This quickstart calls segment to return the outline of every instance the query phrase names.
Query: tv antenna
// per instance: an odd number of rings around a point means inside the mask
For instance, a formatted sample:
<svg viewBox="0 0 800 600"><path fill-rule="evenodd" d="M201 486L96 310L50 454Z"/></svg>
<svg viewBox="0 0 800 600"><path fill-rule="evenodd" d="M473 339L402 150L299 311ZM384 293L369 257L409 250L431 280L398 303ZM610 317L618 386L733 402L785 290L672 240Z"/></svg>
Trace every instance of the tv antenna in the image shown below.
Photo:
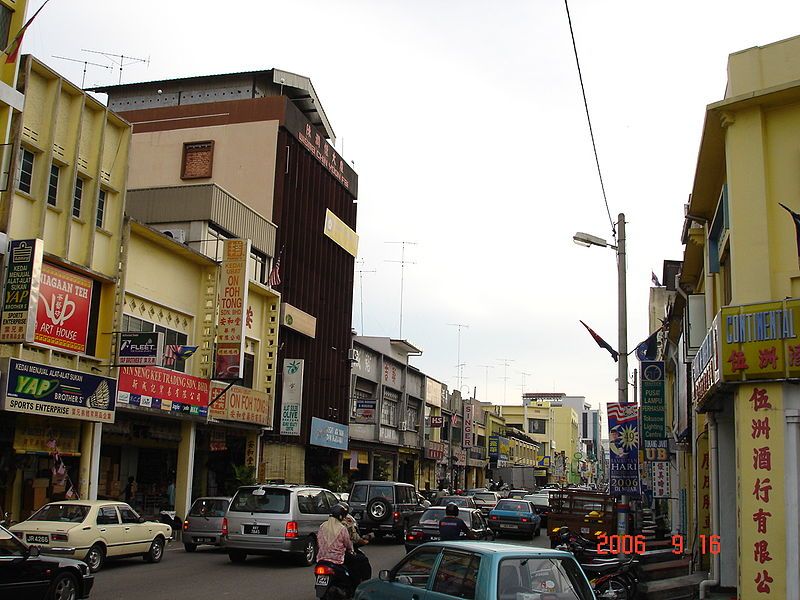
<svg viewBox="0 0 800 600"><path fill-rule="evenodd" d="M94 54L98 54L104 56L111 61L115 65L119 66L119 85L122 81L123 68L138 63L145 63L149 68L150 58L146 59L128 56L121 54L117 54L100 51L86 49L82 49L82 51Z"/></svg>
<svg viewBox="0 0 800 600"><path fill-rule="evenodd" d="M53 55L52 57L58 59L74 62L81 63L84 65L82 78L81 85L82 90L85 86L85 81L87 70L87 68L89 65L107 69L112 69L111 65L106 65L89 61L66 57Z"/></svg>
<svg viewBox="0 0 800 600"><path fill-rule="evenodd" d="M507 383L509 378L507 374L508 366L510 366L510 363L514 362L514 359L504 358L499 358L498 361L501 362L504 369L504 376L500 379L503 379L504 383L503 392L503 404L505 404L506 399Z"/></svg>
<svg viewBox="0 0 800 600"><path fill-rule="evenodd" d="M459 391L462 386L463 376L463 368L466 363L461 363L461 335L464 328L468 329L469 325L461 323L449 323L446 325L456 327L458 328L457 360L457 379L458 383Z"/></svg>
<svg viewBox="0 0 800 600"><path fill-rule="evenodd" d="M395 241L391 242L384 242L387 244L401 244L401 260L386 260L385 262L401 263L400 305L399 334L399 339L402 339L403 309L404 281L404 270L406 264L417 264L413 261L409 261L405 259L405 251L406 245L416 245L416 242L404 241Z"/></svg>
<svg viewBox="0 0 800 600"><path fill-rule="evenodd" d="M361 335L365 335L364 324L363 290L363 275L366 273L374 273L377 271L374 269L368 270L364 269L366 262L364 259L359 259L356 261L360 268L355 271L359 276L360 305Z"/></svg>

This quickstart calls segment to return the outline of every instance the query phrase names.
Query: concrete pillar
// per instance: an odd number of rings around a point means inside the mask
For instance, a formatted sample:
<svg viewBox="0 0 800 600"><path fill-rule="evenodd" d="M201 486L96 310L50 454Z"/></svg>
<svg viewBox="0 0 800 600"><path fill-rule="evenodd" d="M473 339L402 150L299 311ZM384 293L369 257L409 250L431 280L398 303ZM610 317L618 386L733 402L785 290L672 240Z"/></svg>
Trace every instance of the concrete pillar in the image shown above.
<svg viewBox="0 0 800 600"><path fill-rule="evenodd" d="M175 489L175 509L178 516L183 519L188 513L192 499L192 488L196 434L196 424L192 421L181 423L181 441L178 448L178 456Z"/></svg>
<svg viewBox="0 0 800 600"><path fill-rule="evenodd" d="M82 422L81 427L79 474L70 473L69 475L73 482L77 487L77 491L81 499L96 499L97 493L97 485L99 458L93 461L94 443L94 434L95 424L90 422ZM94 485L94 497L91 496L91 491L92 482Z"/></svg>

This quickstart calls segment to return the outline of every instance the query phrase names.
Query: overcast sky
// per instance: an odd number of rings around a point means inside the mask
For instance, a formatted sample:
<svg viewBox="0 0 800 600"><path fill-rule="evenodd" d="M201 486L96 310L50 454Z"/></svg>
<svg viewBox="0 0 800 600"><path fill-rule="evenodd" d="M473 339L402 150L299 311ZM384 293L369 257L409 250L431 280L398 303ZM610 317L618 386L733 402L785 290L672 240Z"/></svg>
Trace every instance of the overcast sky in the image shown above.
<svg viewBox="0 0 800 600"><path fill-rule="evenodd" d="M525 390L585 395L594 405L616 400L616 365L577 322L581 318L616 348L617 344L617 276L613 250L575 246L571 238L577 230L611 239L611 229L596 172L564 5L561 1L310 0L213 2L200 0L52 0L30 28L22 47L80 85L84 65L54 58L60 56L111 65L103 56L82 52L86 48L151 60L124 68L123 83L276 67L310 77L338 137L336 145L359 173L358 230L363 274L363 331L358 275L355 279L353 325L360 334L399 337L400 264L401 246L386 242L409 241L405 281L402 337L425 350L414 363L427 374L456 387L457 329L448 323L468 324L460 337L465 386L477 387L479 399L517 401L527 371ZM652 270L660 277L663 259L682 259L681 232L683 209L691 189L705 106L724 97L727 54L800 34L800 2L678 1L669 2L572 0L570 8L611 214L626 213L628 240L628 308L629 348L648 336L647 307ZM119 72L88 65L86 86L117 83ZM504 370L499 358L514 361ZM43 3L32 0L29 14Z"/></svg>

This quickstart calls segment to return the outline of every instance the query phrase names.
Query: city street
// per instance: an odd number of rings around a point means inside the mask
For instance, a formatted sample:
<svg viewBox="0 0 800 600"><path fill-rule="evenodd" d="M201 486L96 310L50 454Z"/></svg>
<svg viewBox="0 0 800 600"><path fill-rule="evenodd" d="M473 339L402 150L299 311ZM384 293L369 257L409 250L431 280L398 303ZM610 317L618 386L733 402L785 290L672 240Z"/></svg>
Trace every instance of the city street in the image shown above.
<svg viewBox="0 0 800 600"><path fill-rule="evenodd" d="M297 567L291 560L281 557L249 557L244 565L232 565L224 551L204 547L192 554L186 553L182 545L173 543L160 564L145 564L140 557L108 562L96 576L91 600L214 600L222 598L269 598L277 600L315 600L311 568ZM373 567L373 573L376 577L379 570L393 567L405 554L403 546L392 542L378 542L365 548ZM542 535L537 540L504 539L503 542L538 547L549 547L548 537Z"/></svg>

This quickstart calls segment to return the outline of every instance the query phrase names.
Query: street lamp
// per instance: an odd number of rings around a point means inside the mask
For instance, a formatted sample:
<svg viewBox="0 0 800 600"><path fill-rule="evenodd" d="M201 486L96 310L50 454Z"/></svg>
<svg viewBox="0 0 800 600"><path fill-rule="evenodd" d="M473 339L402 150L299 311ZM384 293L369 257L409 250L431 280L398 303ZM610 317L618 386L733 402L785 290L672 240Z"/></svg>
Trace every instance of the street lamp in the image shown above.
<svg viewBox="0 0 800 600"><path fill-rule="evenodd" d="M610 245L604 239L581 232L576 233L572 240L576 243L588 247L593 246L610 247L616 250L618 271L618 391L618 403L623 404L628 404L628 363L627 338L626 274L625 229L625 216L621 212L618 216L617 229L617 246ZM617 527L618 534L623 535L627 533L627 511L629 499L626 495L621 495Z"/></svg>

